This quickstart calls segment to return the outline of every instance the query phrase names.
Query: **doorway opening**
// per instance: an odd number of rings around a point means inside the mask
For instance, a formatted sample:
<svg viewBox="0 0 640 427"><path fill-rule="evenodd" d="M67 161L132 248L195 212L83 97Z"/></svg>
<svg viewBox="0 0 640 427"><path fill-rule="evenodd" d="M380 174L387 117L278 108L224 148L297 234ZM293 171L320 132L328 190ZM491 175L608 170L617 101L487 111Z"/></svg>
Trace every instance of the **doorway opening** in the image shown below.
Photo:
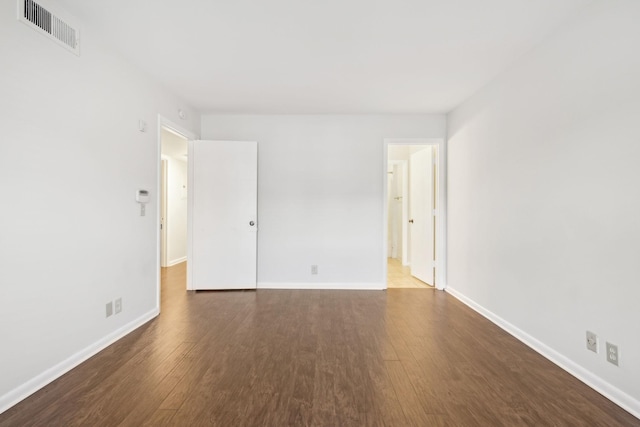
<svg viewBox="0 0 640 427"><path fill-rule="evenodd" d="M161 267L170 267L186 261L187 257L187 145L187 138L168 128L161 127L161 172L160 195L161 262Z"/></svg>
<svg viewBox="0 0 640 427"><path fill-rule="evenodd" d="M157 258L158 262L157 273L157 306L160 311L163 280L169 274L186 274L187 244L187 230L188 224L187 205L188 160L187 153L188 141L196 139L196 135L171 122L160 115L158 121L158 149L157 166L158 170L157 227Z"/></svg>
<svg viewBox="0 0 640 427"><path fill-rule="evenodd" d="M445 289L444 265L445 244L444 227L444 141L440 139L387 139L384 145L384 185L385 189L384 208L384 266L387 288L430 288Z"/></svg>

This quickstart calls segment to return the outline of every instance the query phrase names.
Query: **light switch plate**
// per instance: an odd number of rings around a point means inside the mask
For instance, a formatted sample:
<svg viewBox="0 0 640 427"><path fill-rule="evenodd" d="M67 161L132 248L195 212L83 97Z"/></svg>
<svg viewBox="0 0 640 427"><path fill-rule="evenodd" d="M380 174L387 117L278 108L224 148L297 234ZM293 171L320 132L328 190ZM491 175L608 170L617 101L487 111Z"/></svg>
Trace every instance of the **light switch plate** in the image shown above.
<svg viewBox="0 0 640 427"><path fill-rule="evenodd" d="M596 353L598 353L598 346L597 335L591 331L587 331L586 334L586 345L587 349Z"/></svg>

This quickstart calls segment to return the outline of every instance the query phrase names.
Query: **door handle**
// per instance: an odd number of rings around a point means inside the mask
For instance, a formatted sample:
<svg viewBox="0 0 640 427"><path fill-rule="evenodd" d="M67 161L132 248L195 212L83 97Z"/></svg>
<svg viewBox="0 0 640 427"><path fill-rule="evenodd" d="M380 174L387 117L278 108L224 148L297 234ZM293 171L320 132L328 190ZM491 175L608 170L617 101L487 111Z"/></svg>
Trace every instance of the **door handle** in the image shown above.
<svg viewBox="0 0 640 427"><path fill-rule="evenodd" d="M414 223L414 221L415 220L411 219L407 222L412 223Z"/></svg>
<svg viewBox="0 0 640 427"><path fill-rule="evenodd" d="M254 221L250 221L249 224L250 226L254 226L255 224L255 222Z"/></svg>

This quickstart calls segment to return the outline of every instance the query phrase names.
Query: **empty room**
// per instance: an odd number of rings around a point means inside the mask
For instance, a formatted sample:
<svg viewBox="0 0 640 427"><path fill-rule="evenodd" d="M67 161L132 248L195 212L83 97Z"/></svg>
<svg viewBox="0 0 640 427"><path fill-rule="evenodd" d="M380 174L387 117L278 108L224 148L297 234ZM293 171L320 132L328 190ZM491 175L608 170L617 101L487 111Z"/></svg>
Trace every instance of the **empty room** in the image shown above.
<svg viewBox="0 0 640 427"><path fill-rule="evenodd" d="M0 3L0 195L0 426L640 426L640 215L640 3L634 0L280 1L162 0L156 1L8 0Z"/></svg>

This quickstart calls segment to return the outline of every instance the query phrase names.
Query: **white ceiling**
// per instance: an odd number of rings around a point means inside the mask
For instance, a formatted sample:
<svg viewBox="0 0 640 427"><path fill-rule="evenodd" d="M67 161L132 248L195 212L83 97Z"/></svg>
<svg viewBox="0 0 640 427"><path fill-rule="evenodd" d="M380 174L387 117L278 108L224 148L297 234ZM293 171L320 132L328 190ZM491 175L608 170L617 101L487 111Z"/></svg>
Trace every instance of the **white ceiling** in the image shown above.
<svg viewBox="0 0 640 427"><path fill-rule="evenodd" d="M105 33L122 54L201 112L254 113L445 113L460 104L590 1L586 0L153 0L57 0L63 7L81 19L84 29Z"/></svg>

